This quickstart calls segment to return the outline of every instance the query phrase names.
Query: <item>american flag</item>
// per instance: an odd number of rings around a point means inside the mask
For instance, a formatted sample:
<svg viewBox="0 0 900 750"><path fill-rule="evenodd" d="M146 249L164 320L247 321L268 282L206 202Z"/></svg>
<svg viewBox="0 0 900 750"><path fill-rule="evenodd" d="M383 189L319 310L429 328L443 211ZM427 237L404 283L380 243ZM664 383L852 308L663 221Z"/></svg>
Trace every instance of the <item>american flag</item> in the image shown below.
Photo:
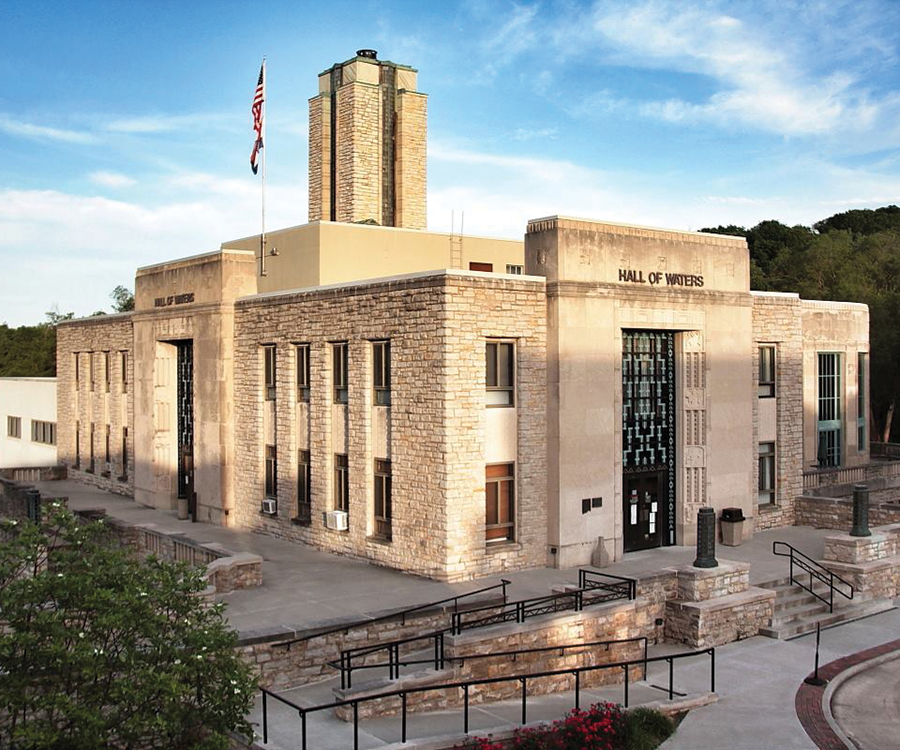
<svg viewBox="0 0 900 750"><path fill-rule="evenodd" d="M260 152L263 148L263 108L265 97L265 61L262 62L257 85L253 100L251 111L253 119L253 129L256 136L252 152L250 158L250 163L254 176L258 171L258 161Z"/></svg>

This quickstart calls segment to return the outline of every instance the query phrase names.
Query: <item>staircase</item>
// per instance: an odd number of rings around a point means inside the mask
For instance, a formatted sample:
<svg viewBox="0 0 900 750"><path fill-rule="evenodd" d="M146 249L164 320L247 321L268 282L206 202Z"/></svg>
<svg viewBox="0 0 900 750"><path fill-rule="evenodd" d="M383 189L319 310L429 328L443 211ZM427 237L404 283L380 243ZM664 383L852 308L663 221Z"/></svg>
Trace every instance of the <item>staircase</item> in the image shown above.
<svg viewBox="0 0 900 750"><path fill-rule="evenodd" d="M892 600L884 598L874 598L868 593L856 591L852 600L846 600L839 596L835 597L834 611L830 612L827 604L800 586L792 583L789 577L758 584L762 588L774 590L776 594L773 617L768 627L760 628L760 635L778 639L788 639L815 631L817 626L826 627L842 624L895 608ZM828 599L828 585L815 580L813 590L822 597Z"/></svg>

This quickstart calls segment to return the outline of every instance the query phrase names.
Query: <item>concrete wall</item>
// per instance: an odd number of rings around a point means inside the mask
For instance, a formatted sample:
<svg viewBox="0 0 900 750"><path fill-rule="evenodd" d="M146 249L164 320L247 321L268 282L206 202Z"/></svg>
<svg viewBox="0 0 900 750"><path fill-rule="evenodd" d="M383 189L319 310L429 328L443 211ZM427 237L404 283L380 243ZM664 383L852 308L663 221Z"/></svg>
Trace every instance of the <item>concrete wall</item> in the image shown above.
<svg viewBox="0 0 900 750"><path fill-rule="evenodd" d="M841 354L842 466L854 466L869 462L868 446L857 446L858 384L857 359L858 352L869 352L869 317L867 305L857 303L803 300L801 307L803 334L804 404L803 458L805 467L814 468L817 463L817 352L837 352ZM866 411L868 412L869 387L866 383Z"/></svg>
<svg viewBox="0 0 900 750"><path fill-rule="evenodd" d="M409 273L448 268L468 269L471 262L490 263L496 273L506 273L506 265L524 265L523 243L518 241L412 230L322 221L267 233L267 249L277 248L278 255L265 258L267 275L258 279L259 293L284 291L322 285L380 278ZM260 241L257 235L224 242L222 247L246 250L259 254Z"/></svg>
<svg viewBox="0 0 900 750"><path fill-rule="evenodd" d="M557 548L555 563L561 567L619 559L623 556L621 431L622 411L622 329L646 329L676 331L677 544L694 544L696 510L705 505L720 508L736 506L751 514L753 466L752 344L748 254L743 239L705 234L659 230L560 217L530 221L526 237L526 272L547 276L548 358L548 422L549 546ZM582 498L603 497L603 507L582 515Z"/></svg>
<svg viewBox="0 0 900 750"><path fill-rule="evenodd" d="M57 424L57 378L29 378L5 377L0 379L0 468L53 466L57 463L57 446L32 441L32 419ZM10 416L19 418L20 437L10 437L8 433L8 420Z"/></svg>

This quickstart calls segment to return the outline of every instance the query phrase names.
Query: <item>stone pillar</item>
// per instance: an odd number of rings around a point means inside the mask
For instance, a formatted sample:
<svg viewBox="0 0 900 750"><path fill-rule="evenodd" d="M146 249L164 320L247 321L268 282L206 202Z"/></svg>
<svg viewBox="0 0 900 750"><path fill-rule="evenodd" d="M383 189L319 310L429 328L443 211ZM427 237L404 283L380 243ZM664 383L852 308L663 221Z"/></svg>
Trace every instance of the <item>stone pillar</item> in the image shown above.
<svg viewBox="0 0 900 750"><path fill-rule="evenodd" d="M719 565L715 557L716 534L715 517L715 509L708 507L699 508L697 519L697 556L692 566L699 568L714 568Z"/></svg>
<svg viewBox="0 0 900 750"><path fill-rule="evenodd" d="M854 486L853 491L853 526L849 535L856 537L867 537L871 535L868 525L869 497L869 491L866 485L859 484Z"/></svg>

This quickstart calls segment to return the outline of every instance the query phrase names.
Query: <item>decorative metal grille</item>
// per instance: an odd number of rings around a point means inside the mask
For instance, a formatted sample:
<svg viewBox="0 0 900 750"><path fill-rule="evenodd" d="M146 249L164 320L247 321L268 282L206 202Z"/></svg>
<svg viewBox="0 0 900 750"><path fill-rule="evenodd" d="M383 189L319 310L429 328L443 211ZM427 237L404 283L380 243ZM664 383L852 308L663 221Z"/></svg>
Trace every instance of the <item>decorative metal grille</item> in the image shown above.
<svg viewBox="0 0 900 750"><path fill-rule="evenodd" d="M836 467L841 465L841 453L842 433L840 357L840 353L818 353L818 410L817 419L818 441L818 464L824 467Z"/></svg>
<svg viewBox="0 0 900 750"><path fill-rule="evenodd" d="M178 497L187 497L188 478L184 458L184 446L193 446L193 340L177 342L177 410L178 432Z"/></svg>
<svg viewBox="0 0 900 750"><path fill-rule="evenodd" d="M622 381L623 385L622 436L623 453L622 460L624 473L664 472L664 495L666 526L662 544L671 545L675 543L675 382L674 333L665 331L623 330Z"/></svg>

